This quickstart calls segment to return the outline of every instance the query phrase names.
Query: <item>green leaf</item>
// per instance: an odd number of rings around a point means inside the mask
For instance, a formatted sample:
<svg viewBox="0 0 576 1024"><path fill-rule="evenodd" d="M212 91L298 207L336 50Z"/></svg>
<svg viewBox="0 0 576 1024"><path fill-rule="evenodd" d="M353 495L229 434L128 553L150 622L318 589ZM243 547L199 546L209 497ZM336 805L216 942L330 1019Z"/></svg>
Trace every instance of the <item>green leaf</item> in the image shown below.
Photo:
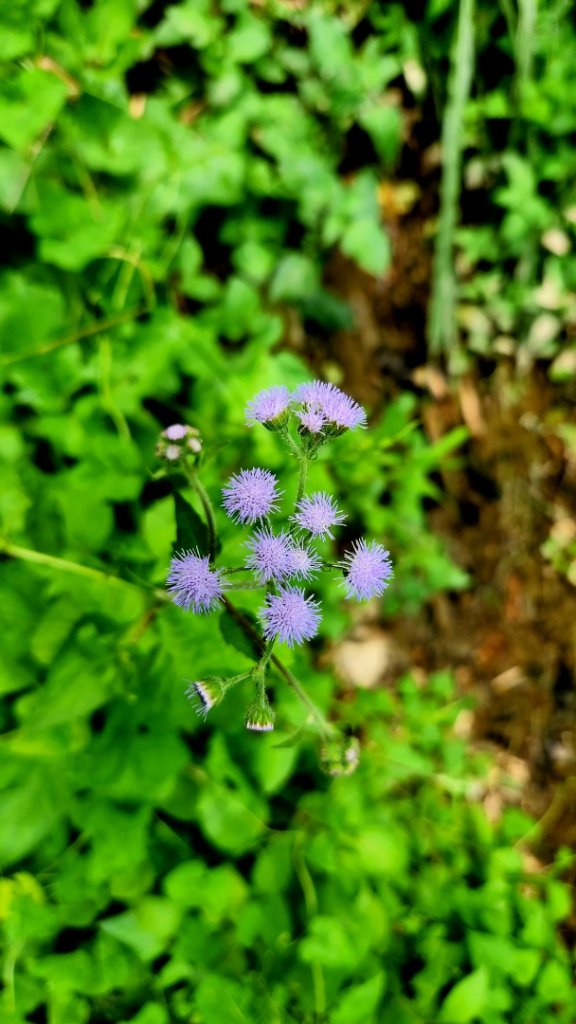
<svg viewBox="0 0 576 1024"><path fill-rule="evenodd" d="M198 815L200 823L205 834L217 848L237 856L253 848L259 841L265 830L265 823L259 818L235 795L222 786L212 785L204 789L198 801Z"/></svg>
<svg viewBox="0 0 576 1024"><path fill-rule="evenodd" d="M262 650L262 642L247 634L229 612L225 611L220 615L219 625L222 636L227 643L252 660L258 660ZM260 637L259 624L253 613L245 609L238 608L236 609Z"/></svg>
<svg viewBox="0 0 576 1024"><path fill-rule="evenodd" d="M361 268L375 275L382 275L389 269L391 258L390 242L381 225L374 219L361 219L353 221L345 231L341 239L341 248L344 253L356 261Z"/></svg>
<svg viewBox="0 0 576 1024"><path fill-rule="evenodd" d="M0 138L19 151L23 151L35 140L42 130L46 129L57 116L65 102L67 94L67 87L63 81L54 74L35 67L18 70L16 75L4 85L0 94Z"/></svg>
<svg viewBox="0 0 576 1024"><path fill-rule="evenodd" d="M543 968L537 980L536 986L539 994L545 1001L554 1004L562 1003L568 1000L574 992L572 974L569 964L562 964L556 960L550 960Z"/></svg>
<svg viewBox="0 0 576 1024"><path fill-rule="evenodd" d="M181 918L181 911L170 900L156 896L148 896L134 909L103 920L100 925L103 932L117 939L134 950L144 962L151 961L161 954L178 928Z"/></svg>
<svg viewBox="0 0 576 1024"><path fill-rule="evenodd" d="M68 797L66 784L61 780L59 772L43 769L28 773L24 784L2 794L2 802L0 808L0 864L3 868L16 862L31 852L57 825L67 811Z"/></svg>
<svg viewBox="0 0 576 1024"><path fill-rule="evenodd" d="M209 553L209 538L208 529L206 525L198 514L181 495L177 490L174 494L176 528L176 537L174 545L174 552L183 551L197 551L204 556Z"/></svg>
<svg viewBox="0 0 576 1024"><path fill-rule="evenodd" d="M482 1020L489 993L489 974L485 967L481 967L457 983L448 994L441 1007L437 1019L439 1024L468 1024L473 1021Z"/></svg>
<svg viewBox="0 0 576 1024"><path fill-rule="evenodd" d="M360 944L356 941L358 937L352 934L348 927L348 922L344 919L335 916L319 915L311 920L308 935L301 940L299 947L299 956L306 963L318 963L328 968L344 968L349 969L357 967L364 954Z"/></svg>
<svg viewBox="0 0 576 1024"><path fill-rule="evenodd" d="M385 986L386 976L384 972L380 971L371 978L361 984L352 986L339 995L337 1007L331 1014L331 1024L368 1024L376 1010L381 999Z"/></svg>
<svg viewBox="0 0 576 1024"><path fill-rule="evenodd" d="M318 268L312 260L298 253L287 253L279 263L270 286L270 297L273 302L285 300L291 301L312 296L319 288L320 283Z"/></svg>
<svg viewBox="0 0 576 1024"><path fill-rule="evenodd" d="M386 105L367 108L360 117L360 123L369 134L380 159L385 167L391 167L397 158L401 141L402 121L399 109Z"/></svg>
<svg viewBox="0 0 576 1024"><path fill-rule="evenodd" d="M129 1020L122 1021L120 1024L171 1024L166 1007L157 1003L153 1003L149 1002L139 1010L135 1016L131 1016Z"/></svg>

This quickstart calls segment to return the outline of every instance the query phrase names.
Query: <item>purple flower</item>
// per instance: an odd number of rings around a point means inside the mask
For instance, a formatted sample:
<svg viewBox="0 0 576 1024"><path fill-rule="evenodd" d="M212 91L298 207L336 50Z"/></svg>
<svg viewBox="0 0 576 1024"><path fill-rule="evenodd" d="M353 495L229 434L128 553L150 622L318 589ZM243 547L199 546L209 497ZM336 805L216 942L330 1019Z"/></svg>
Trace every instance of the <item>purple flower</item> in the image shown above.
<svg viewBox="0 0 576 1024"><path fill-rule="evenodd" d="M303 544L299 543L293 542L290 554L290 571L288 575L307 580L312 576L318 573L322 567L322 562L318 555Z"/></svg>
<svg viewBox="0 0 576 1024"><path fill-rule="evenodd" d="M180 424L175 424L166 428L163 433L164 437L171 441L176 441L181 440L187 436L189 429L187 426Z"/></svg>
<svg viewBox="0 0 576 1024"><path fill-rule="evenodd" d="M223 505L228 515L233 519L241 523L252 523L267 516L271 512L277 510L280 493L277 488L278 481L274 474L269 471L257 468L242 470L236 475L232 476L228 484L223 490Z"/></svg>
<svg viewBox="0 0 576 1024"><path fill-rule="evenodd" d="M366 422L366 416L362 407L333 384L320 381L313 381L302 385L295 391L294 400L305 405L304 416L312 413L321 414L328 423L341 429L352 429L357 426L364 426ZM302 413L298 414L302 422ZM311 422L318 422L317 417Z"/></svg>
<svg viewBox="0 0 576 1024"><path fill-rule="evenodd" d="M345 575L343 584L347 592L347 598L356 598L362 600L381 595L388 586L388 582L393 573L389 552L380 544L374 541L368 543L363 539L355 542L351 550L344 557L341 566Z"/></svg>
<svg viewBox="0 0 576 1024"><path fill-rule="evenodd" d="M326 420L323 413L319 409L311 408L306 411L297 413L298 418L303 426L311 433L315 434L320 433L322 429L326 424Z"/></svg>
<svg viewBox="0 0 576 1024"><path fill-rule="evenodd" d="M266 423L274 420L286 411L290 403L290 393L285 385L271 387L257 394L255 398L248 403L246 413L247 422L252 425L257 422Z"/></svg>
<svg viewBox="0 0 576 1024"><path fill-rule="evenodd" d="M290 518L302 528L308 531L314 536L326 536L333 537L331 527L341 525L347 517L338 509L334 500L329 494L322 492L317 492L309 496L302 498L296 508L296 513Z"/></svg>
<svg viewBox="0 0 576 1024"><path fill-rule="evenodd" d="M274 534L269 529L257 530L247 543L247 547L252 551L245 563L254 570L260 582L267 582L272 579L279 580L293 573L293 547L291 539L285 532Z"/></svg>
<svg viewBox="0 0 576 1024"><path fill-rule="evenodd" d="M174 556L171 563L167 584L167 588L175 604L187 610L191 608L196 613L210 611L215 607L227 584L222 578L222 571L210 569L209 558L192 551L184 551Z"/></svg>
<svg viewBox="0 0 576 1024"><path fill-rule="evenodd" d="M267 594L266 605L261 609L260 614L263 624L263 632L266 639L277 638L282 642L286 642L290 647L310 639L317 633L321 616L318 603L311 597L307 598L302 590L294 587L281 588L277 594Z"/></svg>

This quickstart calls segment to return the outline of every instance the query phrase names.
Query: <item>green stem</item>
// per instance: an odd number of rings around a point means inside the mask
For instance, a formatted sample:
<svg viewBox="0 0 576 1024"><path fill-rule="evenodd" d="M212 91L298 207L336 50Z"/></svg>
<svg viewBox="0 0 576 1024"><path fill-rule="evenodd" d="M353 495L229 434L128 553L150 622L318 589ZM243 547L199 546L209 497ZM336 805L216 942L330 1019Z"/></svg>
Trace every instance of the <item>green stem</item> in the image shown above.
<svg viewBox="0 0 576 1024"><path fill-rule="evenodd" d="M267 641L262 654L258 667L264 675L267 667L272 657L274 643L276 642L274 637Z"/></svg>
<svg viewBox="0 0 576 1024"><path fill-rule="evenodd" d="M329 738L337 734L338 730L326 718L320 710L313 702L296 677L274 656L271 660L276 669L282 674L290 686L304 704L323 737Z"/></svg>
<svg viewBox="0 0 576 1024"><path fill-rule="evenodd" d="M304 839L303 833L299 831L294 848L294 864L295 872L302 889L308 919L310 920L317 914L318 906L318 899L313 880L305 861L302 848ZM322 1020L326 1011L326 1000L324 974L322 966L317 960L313 960L310 965L311 970L314 995L315 1016L318 1021Z"/></svg>
<svg viewBox="0 0 576 1024"><path fill-rule="evenodd" d="M117 314L89 325L59 339L46 343L31 351L6 355L0 359L0 365L6 366L18 363L29 359L48 354L61 348L106 331L135 319L149 311L147 306L143 305Z"/></svg>
<svg viewBox="0 0 576 1024"><path fill-rule="evenodd" d="M261 583L255 581L251 582L247 581L239 581L231 583L227 589L236 591L257 590L261 590Z"/></svg>
<svg viewBox="0 0 576 1024"><path fill-rule="evenodd" d="M41 552L11 544L6 541L0 540L0 554L9 557L49 567L58 570L106 582L112 585L119 585L132 587L141 590L148 590L147 587L122 578L112 573L106 573L100 570ZM170 598L160 590L153 590L154 595L158 600L166 601Z"/></svg>
<svg viewBox="0 0 576 1024"><path fill-rule="evenodd" d="M217 531L216 522L213 507L209 497L194 468L183 461L181 467L190 485L197 495L201 503L205 515L208 532L209 555L210 561L214 560L216 553Z"/></svg>
<svg viewBox="0 0 576 1024"><path fill-rule="evenodd" d="M299 471L298 488L296 500L296 506L300 502L304 495L309 465L309 458L302 453L299 453Z"/></svg>
<svg viewBox="0 0 576 1024"><path fill-rule="evenodd" d="M170 596L162 589L148 587L100 570L41 552L11 544L0 538L0 555L29 562L114 585L126 586L145 592L151 592L158 603L170 603ZM328 737L336 731L312 701L297 679L282 663L273 652L274 639L265 643L249 621L224 595L221 600L225 608L261 652L258 668L266 668L270 662L284 678L307 708L322 735ZM146 613L143 621L147 627L154 610L150 609ZM136 626L136 634L139 634L141 623Z"/></svg>
<svg viewBox="0 0 576 1024"><path fill-rule="evenodd" d="M283 677L309 711L310 716L313 720L322 736L328 738L336 734L338 730L332 725L328 721L320 710L313 702L294 675L288 670L274 653L270 653L265 664L271 663L274 667ZM261 637L252 624L234 604L225 595L220 599L227 611L243 630L246 635L253 641L254 645L261 653L261 660L265 655L267 645L263 642Z"/></svg>

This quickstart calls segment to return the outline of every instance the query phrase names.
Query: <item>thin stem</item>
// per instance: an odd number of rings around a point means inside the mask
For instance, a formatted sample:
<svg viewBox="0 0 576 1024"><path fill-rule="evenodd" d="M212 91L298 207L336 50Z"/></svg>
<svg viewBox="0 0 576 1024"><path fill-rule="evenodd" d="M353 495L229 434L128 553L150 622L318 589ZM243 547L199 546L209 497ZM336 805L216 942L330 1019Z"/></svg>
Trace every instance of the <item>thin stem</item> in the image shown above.
<svg viewBox="0 0 576 1024"><path fill-rule="evenodd" d="M101 570L97 569L31 549L11 544L6 541L0 540L0 554L13 558L47 566L54 569L103 581L113 585L129 586L141 590L148 590L148 588L111 573L106 573ZM161 601L170 600L161 590L153 590L155 597Z"/></svg>
<svg viewBox="0 0 576 1024"><path fill-rule="evenodd" d="M338 730L328 721L320 710L313 702L296 677L273 655L271 660L276 669L280 672L297 695L307 708L311 716L318 728L322 736L328 738L338 733Z"/></svg>
<svg viewBox="0 0 576 1024"><path fill-rule="evenodd" d="M206 519L206 523L208 531L209 555L210 561L214 560L216 553L217 530L215 517L213 507L209 497L194 468L188 463L184 461L181 467L190 485L197 494L202 506Z"/></svg>
<svg viewBox="0 0 576 1024"><path fill-rule="evenodd" d="M267 667L272 657L273 648L275 641L275 636L267 641L262 654L259 664L259 668L264 674Z"/></svg>
<svg viewBox="0 0 576 1024"><path fill-rule="evenodd" d="M338 730L328 721L320 710L313 702L294 675L287 669L275 654L271 653L268 660L283 677L305 706L320 731L321 735L328 738L336 734ZM261 659L265 652L266 646L258 632L240 610L236 608L225 595L220 599L223 605L249 638L253 641L255 649L260 652Z"/></svg>
<svg viewBox="0 0 576 1024"><path fill-rule="evenodd" d="M46 343L31 351L6 355L0 359L0 365L5 366L15 364L29 359L48 354L61 348L98 334L135 319L149 311L148 306L142 305L133 309L122 312L101 320L51 342Z"/></svg>
<svg viewBox="0 0 576 1024"><path fill-rule="evenodd" d="M307 915L309 920L316 915L318 907L318 899L313 880L305 861L302 849L304 837L299 831L294 848L294 864L295 872L302 889ZM311 969L314 995L315 1015L317 1020L323 1019L326 1009L326 1001L324 975L322 966L317 960L313 960L310 965Z"/></svg>
<svg viewBox="0 0 576 1024"><path fill-rule="evenodd" d="M296 506L299 503L304 495L309 465L309 457L300 452L299 457L299 471L298 488L296 500Z"/></svg>
<svg viewBox="0 0 576 1024"><path fill-rule="evenodd" d="M278 430L279 435L292 455L299 459L301 458L301 448L294 440L286 423L285 425Z"/></svg>
<svg viewBox="0 0 576 1024"><path fill-rule="evenodd" d="M257 590L261 589L262 584L256 581L239 581L230 583L228 589L231 590L238 591Z"/></svg>

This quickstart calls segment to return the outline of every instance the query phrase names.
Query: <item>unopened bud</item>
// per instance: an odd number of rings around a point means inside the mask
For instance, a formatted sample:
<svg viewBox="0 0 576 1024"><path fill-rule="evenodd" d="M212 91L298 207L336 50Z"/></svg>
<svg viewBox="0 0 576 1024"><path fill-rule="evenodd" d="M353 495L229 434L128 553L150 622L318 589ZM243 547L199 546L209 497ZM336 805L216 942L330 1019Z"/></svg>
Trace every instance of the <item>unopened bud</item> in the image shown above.
<svg viewBox="0 0 576 1024"><path fill-rule="evenodd" d="M338 735L327 740L320 753L320 765L325 773L334 777L350 775L355 771L359 763L360 747L358 741L355 737L347 737Z"/></svg>
<svg viewBox="0 0 576 1024"><path fill-rule="evenodd" d="M260 732L268 732L274 730L274 713L270 705L267 697L265 691L261 691L248 709L245 719L245 726L248 730Z"/></svg>
<svg viewBox="0 0 576 1024"><path fill-rule="evenodd" d="M229 685L226 680L216 676L208 676L204 680L192 682L186 690L186 694L189 699L197 699L199 702L198 713L206 715L211 709L221 703L224 697Z"/></svg>
<svg viewBox="0 0 576 1024"><path fill-rule="evenodd" d="M196 428L182 424L172 424L162 432L155 454L173 464L185 455L192 455L197 460L202 450L202 444L199 432Z"/></svg>

